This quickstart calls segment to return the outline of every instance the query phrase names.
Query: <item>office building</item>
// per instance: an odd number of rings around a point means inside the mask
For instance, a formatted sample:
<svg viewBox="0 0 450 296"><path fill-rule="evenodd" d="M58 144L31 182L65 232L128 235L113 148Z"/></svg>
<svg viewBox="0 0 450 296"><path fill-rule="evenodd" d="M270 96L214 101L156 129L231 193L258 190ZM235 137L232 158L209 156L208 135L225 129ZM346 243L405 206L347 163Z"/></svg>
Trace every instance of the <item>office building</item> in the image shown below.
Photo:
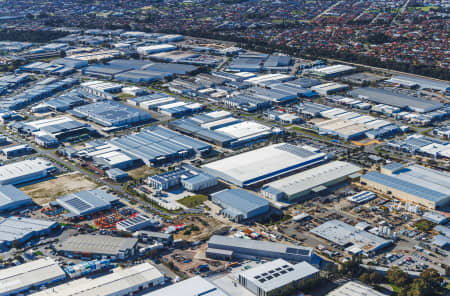
<svg viewBox="0 0 450 296"><path fill-rule="evenodd" d="M305 261L294 265L282 259L278 259L249 269L238 274L238 280L240 284L257 296L264 296L275 295L281 291L285 287L293 285L299 289L307 282L311 282L319 278L319 270Z"/></svg>

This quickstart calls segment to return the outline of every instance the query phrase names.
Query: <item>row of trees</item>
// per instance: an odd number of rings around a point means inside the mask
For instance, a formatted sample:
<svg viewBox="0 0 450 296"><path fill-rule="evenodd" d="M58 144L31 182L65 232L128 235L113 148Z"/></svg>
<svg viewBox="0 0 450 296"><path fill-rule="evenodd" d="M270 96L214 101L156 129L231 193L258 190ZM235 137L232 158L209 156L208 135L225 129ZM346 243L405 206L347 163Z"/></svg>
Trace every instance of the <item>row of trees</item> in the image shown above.
<svg viewBox="0 0 450 296"><path fill-rule="evenodd" d="M66 36L68 33L64 32L54 31L45 31L23 30L8 29L0 30L0 40L13 41L22 42L43 43Z"/></svg>

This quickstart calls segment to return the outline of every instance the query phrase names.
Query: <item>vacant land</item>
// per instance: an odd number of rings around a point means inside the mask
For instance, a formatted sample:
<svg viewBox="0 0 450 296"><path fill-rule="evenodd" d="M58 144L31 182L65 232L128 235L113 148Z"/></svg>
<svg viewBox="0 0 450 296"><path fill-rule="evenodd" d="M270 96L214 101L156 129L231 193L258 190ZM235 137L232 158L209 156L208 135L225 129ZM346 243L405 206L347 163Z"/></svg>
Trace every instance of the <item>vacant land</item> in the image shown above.
<svg viewBox="0 0 450 296"><path fill-rule="evenodd" d="M205 201L208 200L208 197L204 195L200 194L196 195L194 195L183 198L179 200L177 200L177 202L189 208L192 208L197 206L201 204Z"/></svg>
<svg viewBox="0 0 450 296"><path fill-rule="evenodd" d="M32 197L35 202L42 205L54 200L58 197L72 193L95 188L100 185L92 181L85 176L79 173L72 173L70 174L62 175L52 179L37 183L25 186L20 189L31 197Z"/></svg>
<svg viewBox="0 0 450 296"><path fill-rule="evenodd" d="M128 175L135 180L137 180L153 175L160 173L160 170L159 170L155 168L149 167L145 165L142 166L128 171L127 170Z"/></svg>

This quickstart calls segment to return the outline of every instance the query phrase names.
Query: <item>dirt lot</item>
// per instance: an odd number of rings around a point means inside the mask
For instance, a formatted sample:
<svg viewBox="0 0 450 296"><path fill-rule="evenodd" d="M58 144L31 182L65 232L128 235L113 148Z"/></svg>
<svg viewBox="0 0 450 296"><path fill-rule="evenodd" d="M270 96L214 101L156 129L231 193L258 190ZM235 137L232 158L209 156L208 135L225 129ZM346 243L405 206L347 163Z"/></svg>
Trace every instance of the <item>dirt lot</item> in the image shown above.
<svg viewBox="0 0 450 296"><path fill-rule="evenodd" d="M132 178L136 180L150 176L161 172L158 169L146 166L147 165L142 165L144 166L127 171L128 175Z"/></svg>
<svg viewBox="0 0 450 296"><path fill-rule="evenodd" d="M95 188L100 186L79 173L71 173L56 177L56 178L33 184L25 186L19 189L32 197L35 202L42 205L54 200L58 197L72 193Z"/></svg>
<svg viewBox="0 0 450 296"><path fill-rule="evenodd" d="M175 223L183 223L187 225L186 229L176 234L175 235L174 239L181 239L192 242L197 241L208 238L212 233L218 230L226 225L212 218L206 217L198 217L195 216L191 217L185 217L181 219ZM192 229L189 225L194 225L198 227L198 230L186 231Z"/></svg>
<svg viewBox="0 0 450 296"><path fill-rule="evenodd" d="M207 244L203 244L198 248L194 250L190 249L186 250L176 250L170 254L163 257L166 262L172 262L175 268L185 275L190 277L201 274L206 275L212 272L222 271L226 269L226 265L223 261L210 260L205 257L205 252L207 248ZM199 266L208 264L208 269L201 271L198 268Z"/></svg>

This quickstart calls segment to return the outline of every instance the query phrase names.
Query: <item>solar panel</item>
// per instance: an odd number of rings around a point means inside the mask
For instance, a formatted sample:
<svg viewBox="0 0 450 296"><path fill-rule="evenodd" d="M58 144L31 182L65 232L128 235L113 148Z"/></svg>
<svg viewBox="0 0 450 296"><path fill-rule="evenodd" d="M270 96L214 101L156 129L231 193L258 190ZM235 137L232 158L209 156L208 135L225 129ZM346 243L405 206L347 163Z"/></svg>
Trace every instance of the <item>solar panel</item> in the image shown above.
<svg viewBox="0 0 450 296"><path fill-rule="evenodd" d="M307 150L303 148L296 146L288 144L284 144L276 147L276 149L277 149L288 152L303 158L309 157L315 155L315 153Z"/></svg>
<svg viewBox="0 0 450 296"><path fill-rule="evenodd" d="M91 205L78 198L71 198L73 199L66 200L66 203L80 211L83 211L88 209L91 208Z"/></svg>

